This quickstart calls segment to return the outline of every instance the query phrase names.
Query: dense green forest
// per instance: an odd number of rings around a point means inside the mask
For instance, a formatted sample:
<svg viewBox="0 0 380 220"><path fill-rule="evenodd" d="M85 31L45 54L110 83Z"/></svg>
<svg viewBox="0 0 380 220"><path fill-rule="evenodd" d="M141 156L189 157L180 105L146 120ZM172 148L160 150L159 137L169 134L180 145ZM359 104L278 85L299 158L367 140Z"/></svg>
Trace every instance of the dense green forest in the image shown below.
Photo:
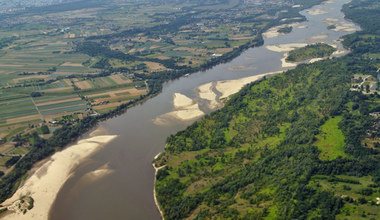
<svg viewBox="0 0 380 220"><path fill-rule="evenodd" d="M313 58L320 58L324 57L329 56L336 50L335 48L327 44L323 43L316 43L318 44L313 44L300 48L290 51L288 57L287 55L286 61L291 62L298 62L306 60Z"/></svg>
<svg viewBox="0 0 380 220"><path fill-rule="evenodd" d="M224 108L206 117L174 135L168 137L166 150L154 161L156 167L161 167L157 173L155 187L158 201L166 219L192 218L197 219L333 219L380 219L379 196L380 198L380 158L379 119L368 114L380 110L380 96L376 94L368 95L349 90L353 74L365 74L377 76L377 71L380 67L380 60L376 58L380 53L380 20L376 18L380 13L377 1L361 0L346 4L343 10L348 18L361 25L362 31L344 37L344 45L352 50L350 54L340 58L333 58L311 64L301 64L296 69L248 85L237 94L232 96Z"/></svg>

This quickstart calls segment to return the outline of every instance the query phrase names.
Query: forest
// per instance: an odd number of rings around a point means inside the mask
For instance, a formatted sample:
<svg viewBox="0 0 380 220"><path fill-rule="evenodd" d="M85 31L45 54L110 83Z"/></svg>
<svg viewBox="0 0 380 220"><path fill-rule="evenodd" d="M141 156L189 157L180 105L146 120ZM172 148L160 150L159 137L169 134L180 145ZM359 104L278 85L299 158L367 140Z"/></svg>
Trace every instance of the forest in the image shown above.
<svg viewBox="0 0 380 220"><path fill-rule="evenodd" d="M378 139L379 119L369 114L380 109L380 98L378 94L365 95L358 91L349 91L351 80L354 74L367 74L377 77L380 61L372 56L380 53L380 20L375 18L380 12L376 2L369 0L362 0L346 4L343 10L347 17L360 25L363 30L344 37L344 45L352 51L344 57L328 59L311 64L302 64L293 70L247 85L237 94L233 95L224 107L190 126L186 129L168 137L165 151L153 163L158 169L155 187L158 201L166 219L181 219L185 218L202 219L380 219L379 204L377 199L380 195L380 139Z"/></svg>
<svg viewBox="0 0 380 220"><path fill-rule="evenodd" d="M307 60L313 58L322 58L330 55L337 50L333 47L327 44L321 43L316 43L318 44L313 44L300 48L290 51L288 57L287 55L286 61L291 62L298 62Z"/></svg>

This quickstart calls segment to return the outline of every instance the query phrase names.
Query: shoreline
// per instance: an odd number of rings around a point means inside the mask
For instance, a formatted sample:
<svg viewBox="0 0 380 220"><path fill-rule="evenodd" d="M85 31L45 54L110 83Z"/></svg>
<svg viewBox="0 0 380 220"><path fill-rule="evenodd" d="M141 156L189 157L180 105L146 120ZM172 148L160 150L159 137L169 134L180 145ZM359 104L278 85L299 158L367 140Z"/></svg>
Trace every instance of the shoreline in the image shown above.
<svg viewBox="0 0 380 220"><path fill-rule="evenodd" d="M163 80L166 81L174 80L187 75L212 68L222 63L228 62L234 59L239 56L245 51L252 48L257 47L263 46L264 42L260 37L256 37L253 41L242 45L235 51L235 50L226 53L221 57L214 60L208 60L205 64L198 67L194 67L180 73L179 75L168 77ZM161 89L154 90L150 90L156 85L153 83L148 85L148 94L144 95L125 104L119 105L118 108L109 112L105 115L101 115L96 117L96 123L97 123L122 114L128 109L133 107L146 101L162 92L162 87L164 83L160 82ZM86 130L80 133L71 140L63 145L65 147L61 148L64 149L76 142L74 139L79 138L84 134L90 129L95 127L95 125L90 125ZM54 152L42 160L43 161L48 158L53 157L51 156L61 151L54 151ZM8 196L7 194L7 198L4 202L13 197L14 193ZM33 161L32 160L33 164L41 162L41 161ZM26 174L31 170L27 170L22 174ZM17 188L18 191L22 185ZM299 11L305 10L300 8ZM20 177L17 181L21 181ZM26 181L22 180L22 184ZM11 184L15 184L14 180Z"/></svg>
<svg viewBox="0 0 380 220"><path fill-rule="evenodd" d="M155 173L156 176L158 170L162 168L164 167L162 167L156 168L153 164L153 166L155 170L156 175ZM161 216L163 216L162 213L162 211L161 211L158 203L156 203L156 205L158 208L161 214ZM157 202L156 199L156 195L153 197L155 198L155 202ZM155 187L154 189L154 193L157 193L155 191ZM57 153L59 152L54 153L53 155ZM46 160L48 161L47 157ZM238 54L241 55L241 54L242 53ZM157 179L153 180L156 181L156 180ZM20 189L22 187L21 185ZM280 72L282 72L281 70ZM45 162L44 163L45 165Z"/></svg>
<svg viewBox="0 0 380 220"><path fill-rule="evenodd" d="M164 219L164 214L161 208L159 202L158 204L156 189L155 189L157 173L160 169L164 168L167 165L164 165L160 167L157 168L155 165L155 162L153 162L152 165L155 171L154 182L153 190L154 200L156 207L160 214L162 219ZM163 152L161 152L157 154L154 158L155 159L159 157Z"/></svg>
<svg viewBox="0 0 380 220"><path fill-rule="evenodd" d="M72 172L78 164L99 150L118 136L114 135L90 135L90 137L78 141L73 145L55 153L44 161L40 166L36 167L34 173L32 173L16 191L13 195L2 203L3 206L8 209L4 219L35 219L39 220L48 219L50 210L60 190L67 180L72 176ZM33 205L31 209L18 205L23 203L20 198L25 198L33 201ZM93 174L101 174L103 173L96 172Z"/></svg>
<svg viewBox="0 0 380 220"><path fill-rule="evenodd" d="M219 98L219 100L221 100L229 97L234 94L238 93L244 86L248 84L261 79L265 77L269 77L283 72L287 70L278 70L280 71L269 72L256 75L247 77L243 77L243 78L231 80L219 81L216 82L216 90L222 94Z"/></svg>

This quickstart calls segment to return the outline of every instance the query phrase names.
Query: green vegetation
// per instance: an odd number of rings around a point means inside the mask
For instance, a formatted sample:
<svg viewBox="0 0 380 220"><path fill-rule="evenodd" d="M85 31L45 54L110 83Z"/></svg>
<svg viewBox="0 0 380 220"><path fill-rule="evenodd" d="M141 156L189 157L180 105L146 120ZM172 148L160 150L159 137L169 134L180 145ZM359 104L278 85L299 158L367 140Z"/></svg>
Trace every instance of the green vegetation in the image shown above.
<svg viewBox="0 0 380 220"><path fill-rule="evenodd" d="M316 135L317 140L315 144L321 152L320 157L322 159L326 159L330 160L335 159L339 156L344 157L346 157L346 154L344 152L345 141L344 140L344 136L338 125L340 121L341 123L342 117L340 116L336 116L336 117L328 119L325 123L325 124L321 126L320 131L321 129L320 134Z"/></svg>
<svg viewBox="0 0 380 220"><path fill-rule="evenodd" d="M289 26L281 28L277 31L280 33L285 33L286 34L291 32L293 28L291 27L293 26Z"/></svg>
<svg viewBox="0 0 380 220"><path fill-rule="evenodd" d="M335 25L334 25L330 25L326 28L330 30L337 28L336 27Z"/></svg>
<svg viewBox="0 0 380 220"><path fill-rule="evenodd" d="M10 112L5 109L0 109L0 121L1 137L6 137L18 127L25 127L43 121L51 121L64 115L79 113L86 115L85 109L103 113L118 108L114 103L126 104L136 97L154 95L161 91L163 82L190 73L207 69L219 63L229 61L246 49L264 43L260 34L274 25L285 25L295 20L302 21L306 19L297 12L322 1L318 0L309 1L299 0L294 4L302 3L303 7L295 9L288 5L288 1L282 0L274 4L265 2L257 3L234 0L188 1L184 2L172 1L157 2L149 0L138 1L134 0L126 2L117 0L111 0L104 4L96 0L91 0L86 3L80 2L31 8L2 15L3 21L0 25L0 55L0 95L0 103L22 101L21 96L29 96L35 100L41 97L76 95L84 101L82 107L72 105L63 107L61 102L55 102L47 109L31 103L19 107L17 112ZM118 99L105 92L118 88ZM126 90L134 87L138 88L139 92ZM31 132L26 129L18 132ZM215 53L223 56L214 57Z"/></svg>
<svg viewBox="0 0 380 220"><path fill-rule="evenodd" d="M30 8L12 13L1 15L0 33L3 35L0 62L0 102L8 107L0 107L0 135L5 138L4 144L11 144L13 148L2 153L16 152L22 153L22 157L5 156L0 159L12 159L12 164L0 181L0 200L3 201L13 194L34 163L50 155L65 146L95 125L99 121L121 113L127 108L143 101L161 91L163 82L194 72L207 69L217 64L231 60L248 48L264 44L261 33L274 26L288 24L295 21L304 21L305 17L299 14L301 10L322 2L322 0L293 0L294 4L299 4L303 7L293 8L287 0L280 0L275 3L263 1L259 4L255 2L232 0L188 1L184 4L172 0L166 1L136 0L128 1L111 0L106 3L91 0L43 7ZM273 147L285 138L289 123L284 122L278 129L271 125L264 128L271 135L257 137L261 147ZM242 136L233 130L214 133L212 143L222 147L225 135L233 141ZM213 171L220 173L223 169L223 164L213 160ZM239 155L245 154L239 149L232 149L230 154ZM38 133L47 133L47 128L54 132L41 138ZM238 117L240 123L244 122L246 114ZM263 193L272 194L274 190L264 190ZM241 149L250 151L250 144ZM9 111L9 107L12 107L18 111ZM181 174L188 172L186 167ZM213 53L222 55L214 57Z"/></svg>
<svg viewBox="0 0 380 220"><path fill-rule="evenodd" d="M296 69L248 85L230 99L224 108L215 112L174 135L168 136L166 150L154 162L156 167L163 167L157 172L156 187L157 198L166 219L181 219L185 218L208 219L379 219L380 215L377 200L380 196L380 132L379 128L380 118L368 115L380 109L380 96L373 94L366 95L357 91L350 91L351 79L357 74L376 76L380 63L379 59L368 59L367 52L379 53L380 22L373 17L380 12L375 2L368 0L351 2L343 9L348 17L362 26L364 31L345 37L345 45L352 48L352 52L344 57L330 59L307 65L299 65ZM364 37L369 34L377 36L369 39Z"/></svg>
<svg viewBox="0 0 380 220"><path fill-rule="evenodd" d="M288 57L287 55L286 61L291 62L298 62L313 58L320 58L324 57L329 56L336 50L335 48L327 44L322 43L318 43L316 44L308 45L304 47L290 51Z"/></svg>

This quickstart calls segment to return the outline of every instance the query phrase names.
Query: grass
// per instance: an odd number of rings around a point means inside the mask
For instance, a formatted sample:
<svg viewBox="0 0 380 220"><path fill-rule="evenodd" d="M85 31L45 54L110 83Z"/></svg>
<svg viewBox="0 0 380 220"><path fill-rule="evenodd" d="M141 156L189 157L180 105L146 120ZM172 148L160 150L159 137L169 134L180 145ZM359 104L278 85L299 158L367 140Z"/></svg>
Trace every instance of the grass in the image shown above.
<svg viewBox="0 0 380 220"><path fill-rule="evenodd" d="M355 184L342 182L330 181L327 176L320 175L312 176L312 179L309 184L310 185L315 187L319 187L323 190L333 190L337 196L347 197L346 196L354 199L354 203L346 202L341 210L340 214L335 219L366 219L370 218L379 219L380 215L380 210L378 206L371 203L376 201L376 197L380 197L379 187L372 188L374 192L370 195L366 196L359 193L362 189L369 188L369 185L374 183L370 176L358 177L351 176L341 175L336 176L336 178L348 180L353 180L359 182L359 184ZM368 202L365 204L360 204L356 201L360 198L365 198ZM364 216L368 218L362 217Z"/></svg>
<svg viewBox="0 0 380 220"><path fill-rule="evenodd" d="M38 107L39 110L42 111L52 109L64 107L74 106L75 105L83 104L85 103L81 100L76 101L64 102L54 104L39 106Z"/></svg>
<svg viewBox="0 0 380 220"><path fill-rule="evenodd" d="M21 126L23 127L18 127L11 131L11 133L10 131L6 137L8 140L11 136L12 137L16 134L22 131L28 127L24 126Z"/></svg>
<svg viewBox="0 0 380 220"><path fill-rule="evenodd" d="M41 111L41 114L53 114L63 112L71 112L82 111L86 109L88 107L85 105L81 105L77 106L72 106L68 107L70 106L55 109L49 110L47 110Z"/></svg>
<svg viewBox="0 0 380 220"><path fill-rule="evenodd" d="M30 151L30 147L17 147L15 148L8 153L12 154L25 154L29 152Z"/></svg>
<svg viewBox="0 0 380 220"><path fill-rule="evenodd" d="M321 160L331 160L335 159L340 156L343 157L347 157L347 156L344 152L345 141L344 140L344 136L342 132L339 128L338 125L341 120L342 120L342 116L337 116L333 118L329 118L325 123L325 124L320 127L321 133L316 136L318 140L315 143L318 148L321 152L319 156Z"/></svg>

